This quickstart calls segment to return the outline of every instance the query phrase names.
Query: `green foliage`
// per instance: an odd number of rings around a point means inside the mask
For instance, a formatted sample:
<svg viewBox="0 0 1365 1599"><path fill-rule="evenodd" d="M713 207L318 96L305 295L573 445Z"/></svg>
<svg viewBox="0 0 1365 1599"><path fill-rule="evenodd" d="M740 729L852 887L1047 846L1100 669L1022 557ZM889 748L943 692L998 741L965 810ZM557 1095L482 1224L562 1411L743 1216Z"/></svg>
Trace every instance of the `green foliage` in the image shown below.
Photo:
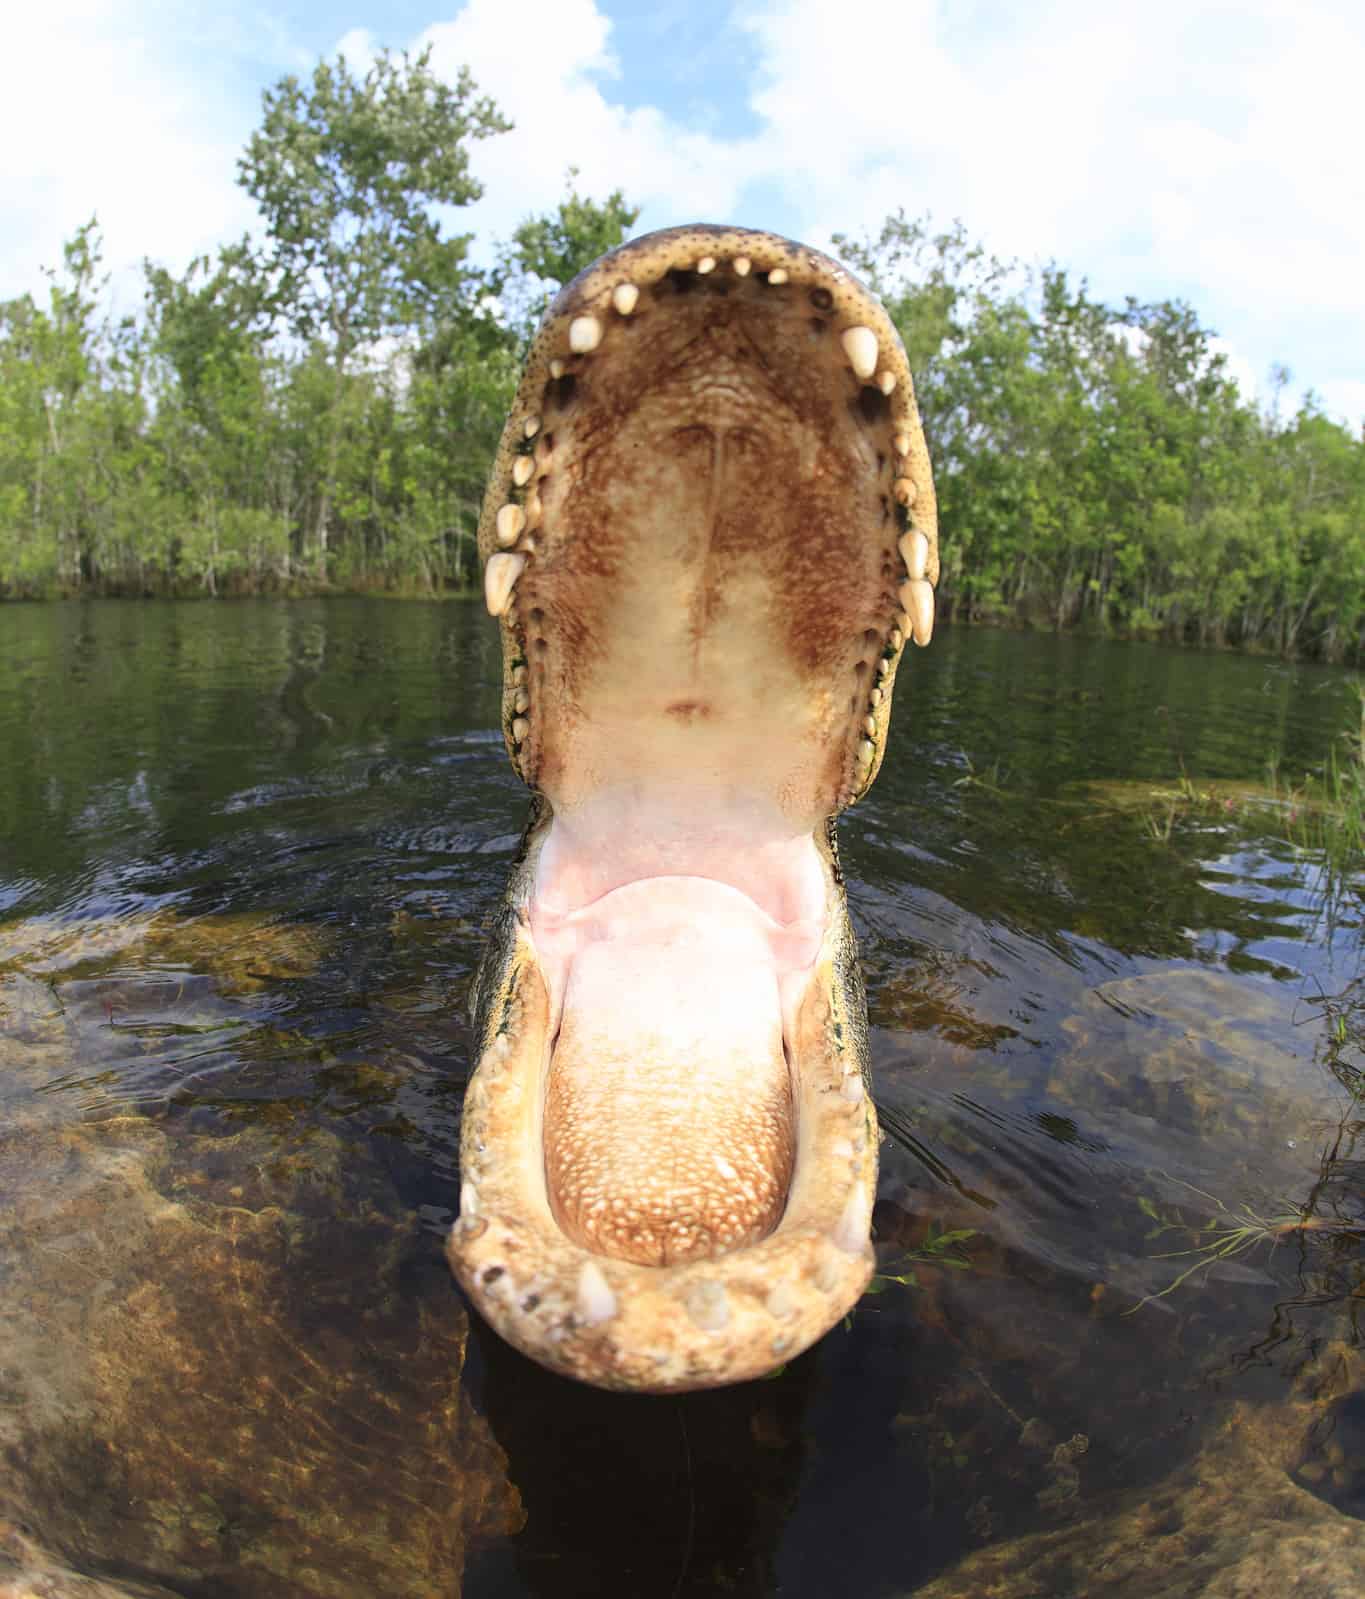
<svg viewBox="0 0 1365 1599"><path fill-rule="evenodd" d="M941 234L899 213L869 242L839 241L841 251L883 296L907 346L934 459L943 541L940 606L957 618L1019 620L1345 659L1365 654L1365 442L1322 415L1310 397L1291 419L1259 413L1238 394L1210 332L1180 301L1105 306L1053 265L1033 275L990 258L957 227Z"/></svg>
<svg viewBox="0 0 1365 1599"><path fill-rule="evenodd" d="M259 204L263 231L175 274L148 262L143 316L110 322L94 221L76 231L42 303L27 295L0 306L0 594L298 591L337 584L430 592L476 581L474 539L485 478L526 345L550 296L634 228L639 213L617 189L600 202L578 192L574 170L553 213L529 217L476 269L469 235L444 231L446 218L481 194L470 168L471 145L508 127L467 75L438 79L426 56L380 54L363 76L338 59L271 87L239 165L240 182ZM950 616L1113 631L1343 660L1365 658L1365 443L1306 402L1292 415L1254 409L1232 385L1211 333L1181 302L1103 304L1055 265L1031 274L991 256L957 224L943 231L896 212L870 240L837 239L837 249L880 292L907 345L935 465L943 537L939 608Z"/></svg>
<svg viewBox="0 0 1365 1599"><path fill-rule="evenodd" d="M300 341L322 338L342 366L360 344L457 311L462 307L469 235L445 237L431 206L465 206L483 193L469 172L468 140L485 138L510 128L488 98L479 98L466 68L451 87L430 71L428 50L414 60L382 51L362 80L355 79L344 59L317 64L308 90L290 75L265 93L263 125L250 139L239 165L240 182L260 207L269 240L259 259L273 311Z"/></svg>

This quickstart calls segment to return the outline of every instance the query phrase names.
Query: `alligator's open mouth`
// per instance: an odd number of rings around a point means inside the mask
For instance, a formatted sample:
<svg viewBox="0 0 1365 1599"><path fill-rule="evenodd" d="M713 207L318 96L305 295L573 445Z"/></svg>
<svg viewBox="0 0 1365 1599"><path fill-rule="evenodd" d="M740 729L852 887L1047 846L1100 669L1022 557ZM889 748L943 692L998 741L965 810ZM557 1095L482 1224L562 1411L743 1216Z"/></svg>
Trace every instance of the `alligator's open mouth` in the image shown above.
<svg viewBox="0 0 1365 1599"><path fill-rule="evenodd" d="M870 1220L878 1137L866 1084L865 1009L833 840L832 816L868 787L881 760L897 663L907 639L929 640L937 565L933 485L902 346L883 310L859 282L827 257L770 234L696 226L645 236L604 257L561 292L539 331L499 453L480 531L488 607L503 623L505 733L515 767L539 797L476 991L479 1063L465 1103L461 1211L449 1244L453 1269L497 1331L546 1366L607 1386L659 1391L709 1386L763 1374L824 1334L862 1293L871 1270Z"/></svg>

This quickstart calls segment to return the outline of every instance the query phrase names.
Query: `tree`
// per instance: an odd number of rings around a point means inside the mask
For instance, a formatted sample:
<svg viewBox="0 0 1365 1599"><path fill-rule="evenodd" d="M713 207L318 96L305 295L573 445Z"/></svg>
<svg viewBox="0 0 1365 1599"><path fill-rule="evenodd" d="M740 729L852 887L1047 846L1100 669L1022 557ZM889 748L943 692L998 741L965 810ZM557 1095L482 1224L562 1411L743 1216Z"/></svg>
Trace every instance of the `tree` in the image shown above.
<svg viewBox="0 0 1365 1599"><path fill-rule="evenodd" d="M438 320L465 296L468 235L443 236L433 205L464 206L479 198L483 189L470 173L467 143L510 128L463 68L452 87L429 70L429 50L412 59L383 51L360 81L342 58L318 64L309 89L289 75L263 95L264 119L239 162L239 181L261 208L269 240L260 259L272 306L283 325L301 342L319 342L325 351L332 378L323 473L313 527L319 575L325 576L346 378L358 350L419 321Z"/></svg>

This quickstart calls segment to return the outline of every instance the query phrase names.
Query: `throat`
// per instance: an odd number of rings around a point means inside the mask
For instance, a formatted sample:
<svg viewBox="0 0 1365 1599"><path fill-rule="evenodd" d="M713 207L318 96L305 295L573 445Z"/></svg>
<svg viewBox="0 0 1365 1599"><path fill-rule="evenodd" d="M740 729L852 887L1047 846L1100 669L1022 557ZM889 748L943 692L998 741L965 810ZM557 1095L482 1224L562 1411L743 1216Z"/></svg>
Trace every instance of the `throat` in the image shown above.
<svg viewBox="0 0 1365 1599"><path fill-rule="evenodd" d="M548 1201L564 1234L596 1253L653 1266L717 1257L765 1238L781 1220L793 1178L798 1131L790 1040L825 928L823 876L812 840L759 834L739 848L738 817L715 803L693 813L691 826L642 836L618 827L615 849L596 849L606 817L555 819L538 861L530 928L550 993L550 1048L543 1088L542 1148ZM664 863L686 870L640 871Z"/></svg>

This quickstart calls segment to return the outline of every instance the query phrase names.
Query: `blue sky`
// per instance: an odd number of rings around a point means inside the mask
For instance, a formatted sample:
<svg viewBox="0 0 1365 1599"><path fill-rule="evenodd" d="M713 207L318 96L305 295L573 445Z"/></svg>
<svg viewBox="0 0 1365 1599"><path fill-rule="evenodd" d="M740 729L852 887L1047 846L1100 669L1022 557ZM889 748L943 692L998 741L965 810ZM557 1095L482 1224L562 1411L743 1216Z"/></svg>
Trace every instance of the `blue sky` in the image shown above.
<svg viewBox="0 0 1365 1599"><path fill-rule="evenodd" d="M571 164L590 193L621 186L642 209L641 228L694 219L742 221L826 243L831 232L870 232L894 209L958 219L1001 256L1059 261L1103 296L1186 297L1217 331L1242 383L1262 387L1277 360L1353 426L1365 419L1365 327L1359 285L1365 260L1365 163L1360 160L1365 37L1357 0L1263 0L1256 4L1177 0L1108 7L1080 0L706 0L402 0L299 1L283 11L227 0L211 7L168 0L47 0L6 19L8 77L0 114L0 296L36 286L77 223L98 212L121 309L138 301L137 261L146 254L175 268L252 225L251 205L234 185L235 156L257 120L261 88L341 47L359 65L374 46L430 46L440 71L466 64L518 127L478 147L475 165L488 190L469 222L489 237L556 203Z"/></svg>

